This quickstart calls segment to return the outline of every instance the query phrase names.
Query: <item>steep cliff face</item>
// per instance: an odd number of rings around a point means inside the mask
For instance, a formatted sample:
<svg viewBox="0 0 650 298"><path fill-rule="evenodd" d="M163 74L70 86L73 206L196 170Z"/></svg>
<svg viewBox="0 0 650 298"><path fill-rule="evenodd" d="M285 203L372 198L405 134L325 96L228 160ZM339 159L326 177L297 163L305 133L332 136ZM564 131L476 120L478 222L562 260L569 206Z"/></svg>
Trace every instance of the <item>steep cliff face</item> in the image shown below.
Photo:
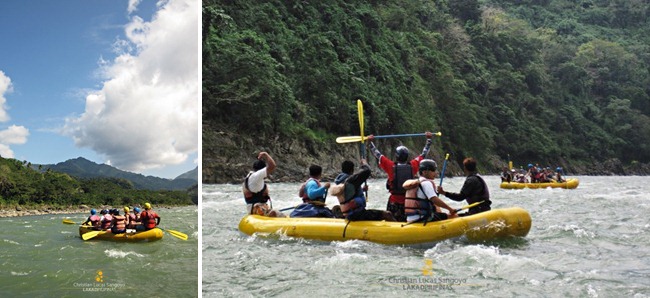
<svg viewBox="0 0 650 298"><path fill-rule="evenodd" d="M308 176L308 167L314 163L323 167L325 181L332 181L339 172L341 162L347 159L353 160L358 166L359 160L358 143L346 144L338 144L333 141L318 142L276 137L270 138L253 138L230 131L220 130L213 130L203 127L203 153L202 176L203 183L241 183L242 179L249 171L259 152L266 151L273 157L278 167L272 176L273 181L280 182L297 182L305 180ZM625 167L620 160L614 158L605 161L589 164L573 164L569 161L558 161L564 168L566 173L572 175L650 175L650 165L637 163ZM507 163L495 155L485 160L479 161L479 170L482 175L497 175ZM462 176L463 172L460 166L461 158L451 158L448 163L446 176ZM428 157L437 161L441 170L444 159L444 153L435 140ZM368 160L373 170L373 177L378 178L386 177L385 173L378 168L376 159L370 155ZM393 144L377 144L385 155L392 155ZM416 146L408 146L412 151L412 155L421 150Z"/></svg>
<svg viewBox="0 0 650 298"><path fill-rule="evenodd" d="M278 138L258 139L223 131L209 131L204 128L203 141L203 161L202 178L204 183L240 183L242 179L249 171L259 152L264 151L269 153L277 164L277 168L273 175L273 181L288 182L300 181L307 178L309 165L316 164L322 166L324 171L324 177L333 177L338 174L341 162L346 159L354 160L358 165L358 148L352 144L336 144L335 141L319 143L294 139L282 139Z"/></svg>

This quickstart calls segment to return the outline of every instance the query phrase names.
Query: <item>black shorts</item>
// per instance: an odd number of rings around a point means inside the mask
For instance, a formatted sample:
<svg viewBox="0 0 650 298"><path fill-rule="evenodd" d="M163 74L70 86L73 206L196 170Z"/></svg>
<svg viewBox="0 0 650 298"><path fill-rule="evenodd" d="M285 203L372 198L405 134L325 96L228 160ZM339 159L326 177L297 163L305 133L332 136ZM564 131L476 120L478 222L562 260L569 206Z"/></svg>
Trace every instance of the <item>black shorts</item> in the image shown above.
<svg viewBox="0 0 650 298"><path fill-rule="evenodd" d="M388 211L392 214L396 221L401 222L406 222L405 208L405 204L399 204L392 202L389 201L387 205L387 211Z"/></svg>
<svg viewBox="0 0 650 298"><path fill-rule="evenodd" d="M354 213L348 217L348 220L353 221L359 221L366 220L379 221L384 220L384 212L386 211L378 210L367 210L363 209L365 210L358 211Z"/></svg>
<svg viewBox="0 0 650 298"><path fill-rule="evenodd" d="M434 212L432 216L432 217L431 221L435 221L444 220L448 219L448 214L444 213L442 213Z"/></svg>

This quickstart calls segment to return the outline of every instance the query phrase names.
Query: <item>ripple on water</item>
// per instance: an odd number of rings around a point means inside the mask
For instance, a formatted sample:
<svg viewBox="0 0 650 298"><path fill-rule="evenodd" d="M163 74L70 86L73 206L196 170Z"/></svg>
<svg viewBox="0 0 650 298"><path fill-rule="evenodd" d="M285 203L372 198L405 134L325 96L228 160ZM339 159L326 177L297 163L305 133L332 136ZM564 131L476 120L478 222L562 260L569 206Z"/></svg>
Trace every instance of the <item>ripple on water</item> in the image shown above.
<svg viewBox="0 0 650 298"><path fill-rule="evenodd" d="M134 255L133 256L142 258L146 256L145 255L136 253L137 252L127 252L119 250L111 249L107 250L104 251L104 252L108 257L115 258L125 258L130 255Z"/></svg>
<svg viewBox="0 0 650 298"><path fill-rule="evenodd" d="M4 242L7 243L18 245L20 244L18 242L6 239L3 239Z"/></svg>

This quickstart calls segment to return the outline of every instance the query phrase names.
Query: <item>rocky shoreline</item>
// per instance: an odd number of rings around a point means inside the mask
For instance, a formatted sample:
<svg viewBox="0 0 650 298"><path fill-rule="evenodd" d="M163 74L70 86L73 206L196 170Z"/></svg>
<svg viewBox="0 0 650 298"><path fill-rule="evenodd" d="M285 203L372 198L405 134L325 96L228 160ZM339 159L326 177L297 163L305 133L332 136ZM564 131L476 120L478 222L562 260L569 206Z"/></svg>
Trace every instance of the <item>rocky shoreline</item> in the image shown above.
<svg viewBox="0 0 650 298"><path fill-rule="evenodd" d="M8 209L0 209L0 218L7 217L14 217L31 216L51 214L69 214L86 213L90 209L78 208L61 208L43 207L35 208L21 207L19 206L14 208Z"/></svg>
<svg viewBox="0 0 650 298"><path fill-rule="evenodd" d="M83 205L76 207L57 207L45 206L31 207L17 206L9 208L4 207L0 209L0 218L11 217L33 216L53 214L81 214L88 215L91 208L85 205ZM157 206L152 206L155 210L164 209L169 209L176 206L159 205ZM100 206L102 207L94 208L99 211L101 209L120 208L121 211L123 207Z"/></svg>

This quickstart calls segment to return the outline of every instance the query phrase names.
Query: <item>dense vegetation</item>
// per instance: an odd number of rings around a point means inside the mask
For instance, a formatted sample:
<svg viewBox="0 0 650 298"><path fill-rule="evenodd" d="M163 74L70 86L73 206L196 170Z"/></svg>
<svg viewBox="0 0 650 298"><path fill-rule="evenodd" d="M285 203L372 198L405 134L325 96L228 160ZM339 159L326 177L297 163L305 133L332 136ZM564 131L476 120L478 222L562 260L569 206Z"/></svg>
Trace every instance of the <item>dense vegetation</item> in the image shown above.
<svg viewBox="0 0 650 298"><path fill-rule="evenodd" d="M365 103L366 133L385 134L443 131L441 152L451 152L457 160L469 155L489 159L495 156L504 161L509 155L518 165L534 161L567 166L584 165L616 158L625 164L650 163L650 4L642 0L507 0L307 1L284 0L258 1L203 0L203 130L255 136L260 139L299 139L305 142L330 142L337 136L356 134L358 128L355 100L360 97ZM204 138L203 148L214 146Z"/></svg>
<svg viewBox="0 0 650 298"><path fill-rule="evenodd" d="M132 183L128 180L116 178L100 178L78 179L66 174L48 170L40 172L31 168L29 163L11 159L0 158L0 208L16 205L24 205L76 206L83 204L90 206L110 205L114 206L133 205L143 205L146 201L155 204L178 205L187 205L192 204L192 199L188 191L156 191L135 189Z"/></svg>

